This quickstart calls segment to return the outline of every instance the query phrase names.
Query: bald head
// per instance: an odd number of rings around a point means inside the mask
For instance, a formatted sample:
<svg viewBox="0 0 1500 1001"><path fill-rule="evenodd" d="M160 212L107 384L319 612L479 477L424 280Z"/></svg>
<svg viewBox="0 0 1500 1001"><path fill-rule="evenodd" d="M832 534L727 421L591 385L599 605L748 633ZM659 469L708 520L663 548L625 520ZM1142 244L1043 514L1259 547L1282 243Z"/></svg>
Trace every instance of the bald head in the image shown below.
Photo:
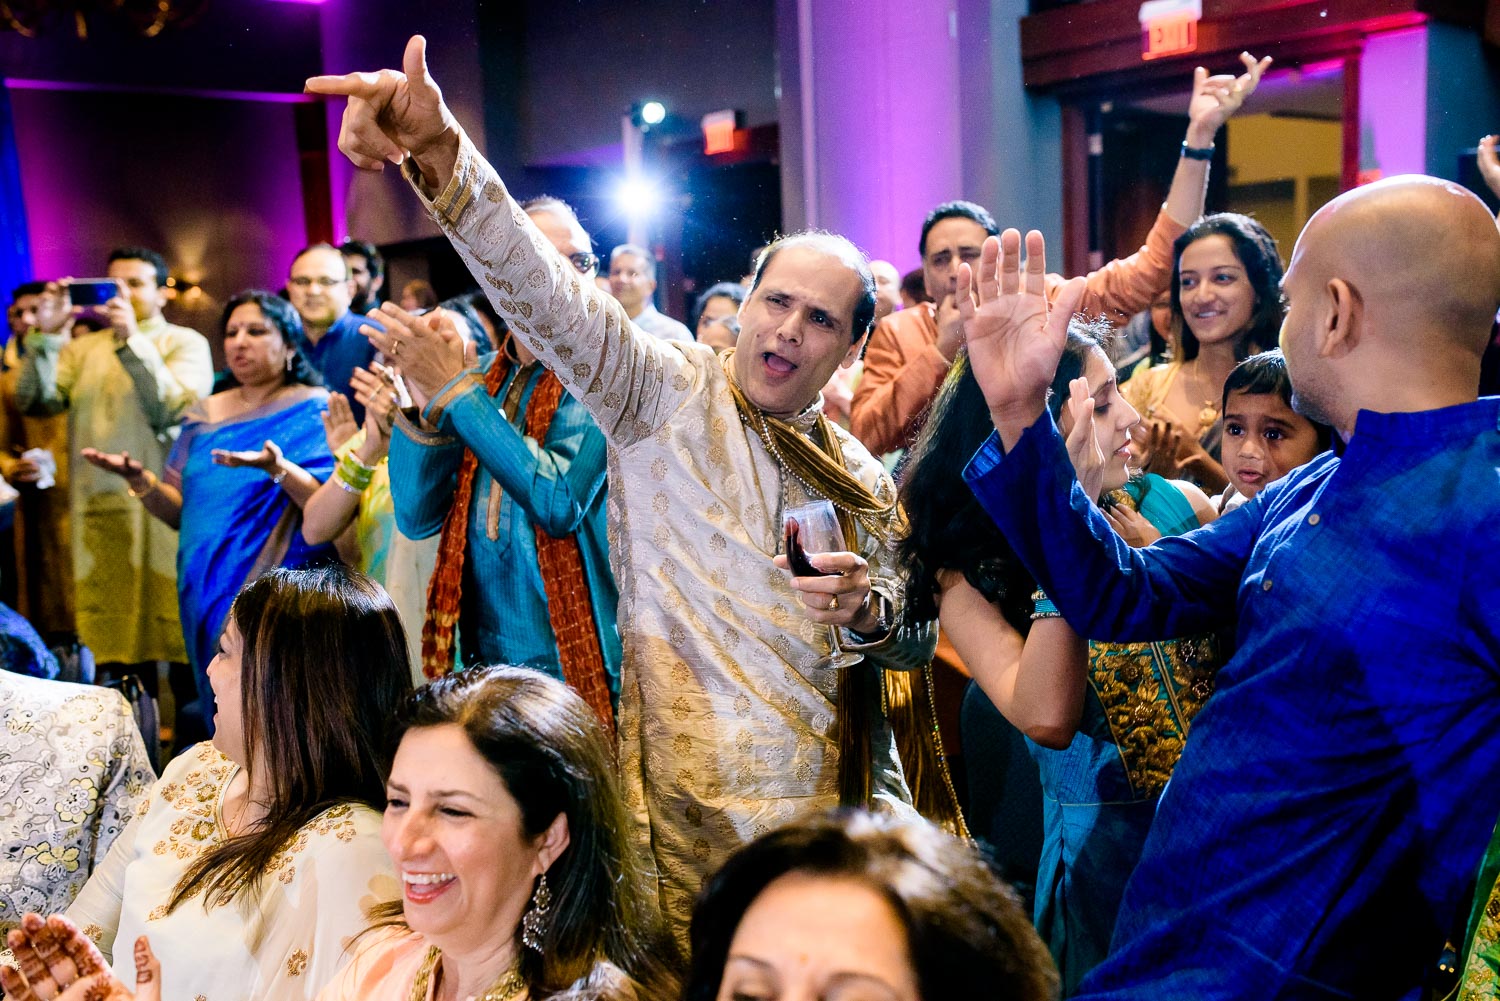
<svg viewBox="0 0 1500 1001"><path fill-rule="evenodd" d="M1405 337L1426 335L1450 338L1450 346L1480 354L1487 344L1500 296L1500 235L1494 218L1479 198L1455 183L1419 175L1402 175L1357 188L1328 203L1314 215L1299 239L1291 261L1317 283L1343 278L1361 299L1366 314L1382 329Z"/></svg>

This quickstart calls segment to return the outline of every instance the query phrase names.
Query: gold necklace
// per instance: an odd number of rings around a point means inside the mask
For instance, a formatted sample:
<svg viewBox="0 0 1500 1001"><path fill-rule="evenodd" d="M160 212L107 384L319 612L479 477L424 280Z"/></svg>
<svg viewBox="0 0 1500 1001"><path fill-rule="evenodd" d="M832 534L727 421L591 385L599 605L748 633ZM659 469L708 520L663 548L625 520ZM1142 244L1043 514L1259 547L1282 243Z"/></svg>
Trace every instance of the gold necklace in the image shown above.
<svg viewBox="0 0 1500 1001"><path fill-rule="evenodd" d="M518 959L475 1001L512 1001L525 993L527 985L521 973ZM411 1001L425 1001L441 958L441 951L437 946L431 946L415 976L410 997Z"/></svg>

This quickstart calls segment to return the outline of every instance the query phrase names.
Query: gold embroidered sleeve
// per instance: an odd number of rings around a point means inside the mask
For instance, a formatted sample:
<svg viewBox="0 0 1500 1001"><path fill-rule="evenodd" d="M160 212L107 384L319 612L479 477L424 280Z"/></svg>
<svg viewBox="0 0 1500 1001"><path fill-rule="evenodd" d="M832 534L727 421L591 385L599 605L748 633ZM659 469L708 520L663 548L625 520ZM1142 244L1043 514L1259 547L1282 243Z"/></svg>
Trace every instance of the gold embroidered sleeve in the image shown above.
<svg viewBox="0 0 1500 1001"><path fill-rule="evenodd" d="M591 276L581 276L539 231L509 193L502 181L465 135L450 184L434 198L423 186L419 173L409 162L405 168L408 180L508 325L588 410L603 431L618 445L627 445L653 434L687 399L699 381L694 370L704 361L634 327L618 302L595 286Z"/></svg>

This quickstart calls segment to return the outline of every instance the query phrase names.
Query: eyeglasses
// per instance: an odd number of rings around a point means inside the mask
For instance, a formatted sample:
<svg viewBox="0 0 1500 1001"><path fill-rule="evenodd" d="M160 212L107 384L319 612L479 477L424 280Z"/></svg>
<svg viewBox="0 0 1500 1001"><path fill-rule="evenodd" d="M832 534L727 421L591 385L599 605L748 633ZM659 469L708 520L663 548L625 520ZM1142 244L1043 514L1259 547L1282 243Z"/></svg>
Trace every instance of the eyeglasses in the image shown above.
<svg viewBox="0 0 1500 1001"><path fill-rule="evenodd" d="M568 255L568 259L580 274L587 274L597 269L600 262L599 257L592 253L581 252Z"/></svg>
<svg viewBox="0 0 1500 1001"><path fill-rule="evenodd" d="M320 277L299 276L288 279L288 285L301 289L308 289L315 285L322 289L330 289L344 282L348 279L336 279L325 276Z"/></svg>

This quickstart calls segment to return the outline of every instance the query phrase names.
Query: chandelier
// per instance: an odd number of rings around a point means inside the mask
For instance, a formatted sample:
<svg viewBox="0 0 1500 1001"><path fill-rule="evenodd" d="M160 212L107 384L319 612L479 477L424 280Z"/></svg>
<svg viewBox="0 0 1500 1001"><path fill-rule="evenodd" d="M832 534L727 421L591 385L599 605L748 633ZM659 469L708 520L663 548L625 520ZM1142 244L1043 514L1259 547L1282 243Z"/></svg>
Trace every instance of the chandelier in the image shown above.
<svg viewBox="0 0 1500 1001"><path fill-rule="evenodd" d="M87 39L90 25L103 20L122 24L141 36L154 37L169 27L191 19L207 6L208 0L0 0L0 30L9 29L28 37L36 37L51 24L71 22L79 38Z"/></svg>

